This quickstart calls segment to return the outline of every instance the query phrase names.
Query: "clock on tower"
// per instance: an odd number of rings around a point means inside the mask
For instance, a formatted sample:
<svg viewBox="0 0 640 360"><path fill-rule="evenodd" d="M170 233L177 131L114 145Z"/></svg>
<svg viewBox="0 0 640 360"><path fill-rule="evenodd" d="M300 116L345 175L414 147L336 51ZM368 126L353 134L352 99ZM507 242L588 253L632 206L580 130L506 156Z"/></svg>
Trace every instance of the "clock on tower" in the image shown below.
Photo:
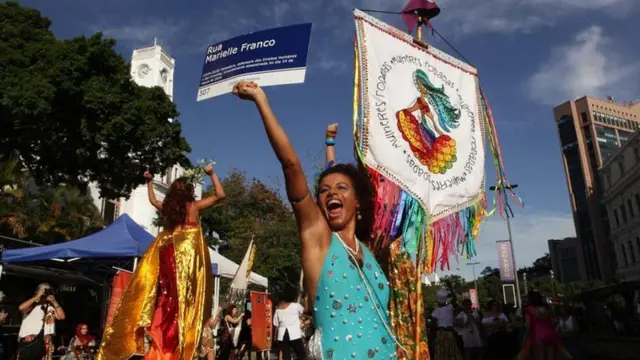
<svg viewBox="0 0 640 360"><path fill-rule="evenodd" d="M162 48L159 44L150 47L139 49L134 49L131 62L131 73L132 77L137 84L148 87L159 86L173 99L173 79L175 64L175 59L171 58Z"/></svg>

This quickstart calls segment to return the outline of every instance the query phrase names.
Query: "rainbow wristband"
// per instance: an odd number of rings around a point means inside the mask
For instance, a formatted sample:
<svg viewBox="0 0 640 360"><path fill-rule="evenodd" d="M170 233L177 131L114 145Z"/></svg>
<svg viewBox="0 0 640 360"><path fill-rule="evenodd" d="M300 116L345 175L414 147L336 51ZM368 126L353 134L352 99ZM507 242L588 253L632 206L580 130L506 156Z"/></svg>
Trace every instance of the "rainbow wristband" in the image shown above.
<svg viewBox="0 0 640 360"><path fill-rule="evenodd" d="M328 146L334 146L336 143L336 139L332 137L327 137L325 140L325 144Z"/></svg>

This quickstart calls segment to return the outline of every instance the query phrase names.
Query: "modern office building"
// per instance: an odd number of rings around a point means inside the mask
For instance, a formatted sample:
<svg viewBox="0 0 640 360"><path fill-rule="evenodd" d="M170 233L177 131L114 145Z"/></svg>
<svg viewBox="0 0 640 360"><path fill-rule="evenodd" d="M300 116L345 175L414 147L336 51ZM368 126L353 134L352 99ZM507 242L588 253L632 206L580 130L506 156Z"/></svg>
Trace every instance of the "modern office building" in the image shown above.
<svg viewBox="0 0 640 360"><path fill-rule="evenodd" d="M553 271L558 281L567 284L576 281L586 280L586 276L584 264L584 258L579 240L576 238L566 238L559 240L548 240L549 253Z"/></svg>
<svg viewBox="0 0 640 360"><path fill-rule="evenodd" d="M573 101L569 101L554 107L554 116L557 127L577 237L581 247L587 279L600 279L606 281L612 280L615 270L615 252L610 240L609 216L602 202L603 188L597 172L635 132L640 126L640 102L617 103L610 96L607 100L585 97Z"/></svg>
<svg viewBox="0 0 640 360"><path fill-rule="evenodd" d="M610 240L615 250L617 266L615 270L615 280L630 281L640 280L640 131L637 131L604 165L600 170L600 176L603 187L603 203L608 213L611 226L611 233Z"/></svg>
<svg viewBox="0 0 640 360"><path fill-rule="evenodd" d="M170 99L173 99L173 88L175 60L168 55L160 45L156 44L150 47L133 50L131 62L131 76L137 84L147 87L159 86L166 92ZM106 199L100 198L96 184L90 184L89 188L96 206L100 210L104 220L108 224L115 220L121 213L126 213L135 221L153 235L157 235L160 229L153 224L156 217L156 209L151 206L148 200L147 189L145 185L134 189L128 199ZM156 174L153 183L157 200L163 200L172 181L183 175L186 170L180 166L175 165L163 174ZM196 197L200 198L202 191L202 185L197 185L195 191Z"/></svg>

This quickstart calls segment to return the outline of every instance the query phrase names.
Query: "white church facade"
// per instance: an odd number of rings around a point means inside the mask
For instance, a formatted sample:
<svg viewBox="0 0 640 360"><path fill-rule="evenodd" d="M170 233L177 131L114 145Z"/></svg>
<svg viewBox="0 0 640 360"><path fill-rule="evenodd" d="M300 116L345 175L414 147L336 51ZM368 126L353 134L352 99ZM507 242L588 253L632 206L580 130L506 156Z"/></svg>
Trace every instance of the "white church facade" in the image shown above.
<svg viewBox="0 0 640 360"><path fill-rule="evenodd" d="M134 50L131 61L131 76L137 84L147 87L160 86L173 101L173 90L175 62L159 45L155 44L153 46ZM143 185L132 191L129 199L104 199L99 197L99 192L95 184L91 184L89 188L95 204L100 211L106 224L110 224L119 216L125 213L154 236L161 230L153 225L157 210L151 206L148 200L147 187ZM177 164L162 174L155 174L153 184L156 198L162 202L172 181L184 174L185 169ZM197 185L195 191L197 199L201 197L202 191L202 185Z"/></svg>

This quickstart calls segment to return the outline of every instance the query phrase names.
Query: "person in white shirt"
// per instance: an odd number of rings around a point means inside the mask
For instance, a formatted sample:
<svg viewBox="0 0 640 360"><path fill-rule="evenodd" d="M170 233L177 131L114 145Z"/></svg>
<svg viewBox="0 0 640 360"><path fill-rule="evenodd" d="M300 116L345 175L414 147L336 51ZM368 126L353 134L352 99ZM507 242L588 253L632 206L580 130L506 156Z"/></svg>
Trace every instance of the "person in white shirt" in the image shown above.
<svg viewBox="0 0 640 360"><path fill-rule="evenodd" d="M302 336L301 321L300 319L304 312L304 308L299 303L294 302L295 294L289 294L283 297L283 301L278 304L273 319L273 324L277 329L277 338L282 356L282 360L291 360L291 348L296 353L296 359L305 360L306 358Z"/></svg>
<svg viewBox="0 0 640 360"><path fill-rule="evenodd" d="M439 307L432 312L431 316L437 323L437 331L435 349L435 359L461 360L462 356L458 347L456 333L454 329L454 308L451 303L453 296L448 290L442 288L436 295Z"/></svg>
<svg viewBox="0 0 640 360"><path fill-rule="evenodd" d="M482 339L480 333L480 317L477 311L472 309L472 304L470 299L464 299L462 302L462 309L455 319L456 327L457 332L462 336L464 351L466 360L476 359L481 360L483 348Z"/></svg>
<svg viewBox="0 0 640 360"><path fill-rule="evenodd" d="M20 350L24 345L33 341L41 341L38 337L41 332L43 333L46 353L45 353L42 360L51 360L54 348L52 340L55 333L55 320L65 320L65 315L64 311L53 295L53 290L49 284L43 283L38 286L34 296L20 305L18 310L24 314L24 316L19 332L18 339L19 343L18 360L32 360L20 355Z"/></svg>

